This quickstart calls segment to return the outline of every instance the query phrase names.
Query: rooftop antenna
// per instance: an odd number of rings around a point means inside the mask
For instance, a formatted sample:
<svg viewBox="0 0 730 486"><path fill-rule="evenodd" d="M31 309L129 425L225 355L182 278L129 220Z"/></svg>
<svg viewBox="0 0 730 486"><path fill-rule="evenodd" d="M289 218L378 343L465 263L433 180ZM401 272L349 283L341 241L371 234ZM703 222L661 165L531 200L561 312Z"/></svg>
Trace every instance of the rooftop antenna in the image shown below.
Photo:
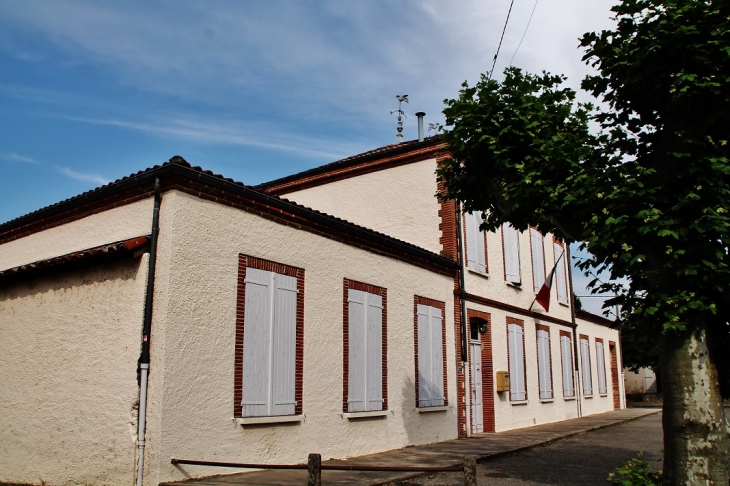
<svg viewBox="0 0 730 486"><path fill-rule="evenodd" d="M398 114L397 121L398 119L396 143L397 145L403 141L403 134L402 136L403 127L402 118L405 117L407 118L404 112L401 108L403 102L408 103L408 95L397 95L396 98L399 102L399 106L397 110L391 111L390 114L396 113Z"/></svg>

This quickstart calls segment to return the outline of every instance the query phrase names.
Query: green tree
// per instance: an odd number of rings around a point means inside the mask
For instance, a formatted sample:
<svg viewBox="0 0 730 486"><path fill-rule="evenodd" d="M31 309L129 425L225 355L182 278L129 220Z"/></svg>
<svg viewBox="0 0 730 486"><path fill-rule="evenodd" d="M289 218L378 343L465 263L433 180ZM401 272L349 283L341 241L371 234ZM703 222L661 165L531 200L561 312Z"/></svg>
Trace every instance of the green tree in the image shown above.
<svg viewBox="0 0 730 486"><path fill-rule="evenodd" d="M438 168L447 187L446 196L463 201L466 210L484 211L484 229L493 230L507 222L522 230L533 224L568 241L581 241L593 257L581 264L584 270L609 271L613 279L626 278L630 284L596 284L596 289L618 294L607 305L621 304L623 321L657 342L664 395L665 478L672 484L728 484L729 446L717 362L727 361L728 323L730 276L728 245L730 189L730 121L730 3L726 0L624 0L614 8L616 29L584 35L580 45L586 49L584 60L596 67L598 74L585 79L582 86L606 106L601 110L575 102L575 92L561 86L564 78L547 74L531 75L509 67L502 82L483 77L473 88L464 83L457 99L446 100L446 134L452 157ZM590 118L602 127L595 136L588 131Z"/></svg>

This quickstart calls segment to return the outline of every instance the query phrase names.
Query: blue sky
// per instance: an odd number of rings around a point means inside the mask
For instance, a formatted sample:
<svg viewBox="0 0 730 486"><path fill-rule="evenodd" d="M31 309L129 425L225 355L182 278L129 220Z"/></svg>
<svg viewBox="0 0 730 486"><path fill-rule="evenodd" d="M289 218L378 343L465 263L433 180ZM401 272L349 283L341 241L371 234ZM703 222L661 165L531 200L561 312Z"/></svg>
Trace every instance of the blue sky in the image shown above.
<svg viewBox="0 0 730 486"><path fill-rule="evenodd" d="M480 73L490 70L510 4L509 0L217 1L4 1L0 2L0 212L1 223L181 154L190 162L248 184L260 183L392 143L395 139L395 94L409 94L404 133L406 141L417 137L415 111L426 111L426 123L442 122L443 99L455 97L462 81L476 82ZM609 28L610 0L515 0L495 71L499 73L511 63L534 73L543 70L567 75L574 89L589 70L582 62L577 40L584 32Z"/></svg>

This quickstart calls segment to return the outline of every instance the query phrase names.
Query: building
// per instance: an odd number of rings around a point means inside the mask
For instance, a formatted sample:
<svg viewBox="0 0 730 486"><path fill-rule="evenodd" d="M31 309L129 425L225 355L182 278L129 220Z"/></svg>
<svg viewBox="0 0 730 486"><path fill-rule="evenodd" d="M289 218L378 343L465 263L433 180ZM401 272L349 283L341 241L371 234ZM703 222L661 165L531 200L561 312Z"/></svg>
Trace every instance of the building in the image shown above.
<svg viewBox="0 0 730 486"><path fill-rule="evenodd" d="M529 306L562 246L549 235L480 233L468 215L463 229L467 267L462 273L455 203L437 200L434 170L444 146L436 139L387 147L254 188L189 165L181 157L0 225L0 384L3 388L0 451L0 482L122 484L134 481L142 464L145 485L234 470L171 465L171 458L248 463L302 463L312 451L326 458L345 457L560 420L621 407L622 384L613 375L619 367L618 331L600 317L572 313L564 266L554 284L550 313ZM532 275L542 259L542 277Z"/></svg>

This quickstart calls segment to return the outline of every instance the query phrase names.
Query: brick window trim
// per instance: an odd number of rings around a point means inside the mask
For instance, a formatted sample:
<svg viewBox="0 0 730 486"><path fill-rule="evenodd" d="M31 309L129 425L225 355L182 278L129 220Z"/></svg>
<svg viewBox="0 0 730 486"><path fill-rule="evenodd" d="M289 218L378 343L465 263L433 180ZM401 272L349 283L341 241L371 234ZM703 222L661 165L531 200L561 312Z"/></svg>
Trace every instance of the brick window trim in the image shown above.
<svg viewBox="0 0 730 486"><path fill-rule="evenodd" d="M440 309L442 313L442 358L444 401L444 406L448 406L448 392L446 344L446 323L445 302L415 295L413 307L414 315L414 346L415 368L414 372L415 378L415 406L419 409L419 402L420 398L418 372L419 368L418 357L418 319L417 306L420 304Z"/></svg>
<svg viewBox="0 0 730 486"><path fill-rule="evenodd" d="M304 340L304 269L247 255L240 254L238 265L235 346L234 379L234 417L242 417L243 378L244 327L245 305L245 281L247 268L253 268L291 276L297 278L296 329L295 384L295 415L301 415L303 408L303 362Z"/></svg>
<svg viewBox="0 0 730 486"><path fill-rule="evenodd" d="M469 246L466 241L467 228L466 227L466 212L462 212L462 222L461 220L462 228L462 235L464 235L464 244L465 266L469 269L468 262L468 258ZM489 275L488 241L486 231L480 231L484 240L484 251L485 273ZM476 268L471 270L477 270Z"/></svg>
<svg viewBox="0 0 730 486"><path fill-rule="evenodd" d="M471 309L467 309L467 335L471 336L471 318L478 318L486 321L488 325L488 332L480 335L482 348L482 398L483 420L483 432L495 432L496 427L495 418L494 378L492 340L492 325L491 314L484 312ZM471 364L471 357L469 356L469 361Z"/></svg>
<svg viewBox="0 0 730 486"><path fill-rule="evenodd" d="M387 373L387 289L373 285L345 278L343 281L343 390L342 407L343 413L348 413L348 394L349 390L348 386L349 376L349 313L348 290L352 289L382 296L382 369L381 373L382 377L382 382L383 410L388 410Z"/></svg>
<svg viewBox="0 0 730 486"><path fill-rule="evenodd" d="M552 369L552 353L550 335L550 329L548 326L541 324L536 324L536 344L538 347L538 353L537 357L538 367L538 391L539 389L540 377L539 354L539 341L537 335L537 331L541 330L547 332L548 336L548 362L550 373L551 395L550 399L553 399L555 397L554 386L553 374Z"/></svg>
<svg viewBox="0 0 730 486"><path fill-rule="evenodd" d="M527 378L526 361L525 344L525 340L524 321L514 318L510 317L506 317L507 342L507 346L508 368L509 369L510 358L509 347L509 325L514 324L518 325L522 327L523 335L522 343L523 349L523 368L525 388L525 400L528 400L529 396L528 393ZM512 401L511 396L511 391L510 394L510 401ZM510 374L513 372L510 370Z"/></svg>
<svg viewBox="0 0 730 486"><path fill-rule="evenodd" d="M566 331L560 330L560 338L564 336L568 338L571 344L570 361L571 367L570 372L571 380L573 376L574 365L572 349L573 351L573 341L572 334ZM563 387L563 397L568 398L573 398L576 396L574 391L573 395L565 395L565 387ZM563 369L562 350L562 345L561 348L561 370Z"/></svg>

